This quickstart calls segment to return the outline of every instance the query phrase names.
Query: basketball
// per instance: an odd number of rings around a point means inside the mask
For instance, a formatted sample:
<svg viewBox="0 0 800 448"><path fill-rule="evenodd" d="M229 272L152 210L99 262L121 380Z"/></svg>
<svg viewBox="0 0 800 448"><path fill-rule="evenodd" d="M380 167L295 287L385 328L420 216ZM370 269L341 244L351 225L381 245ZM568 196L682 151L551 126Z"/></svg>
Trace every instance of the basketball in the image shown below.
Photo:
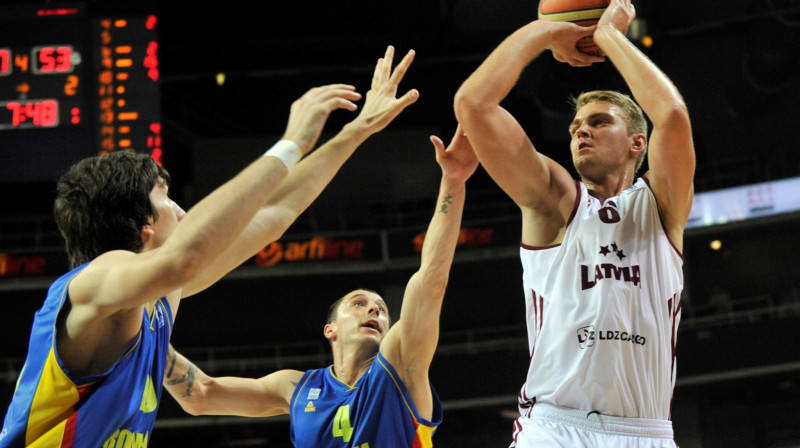
<svg viewBox="0 0 800 448"><path fill-rule="evenodd" d="M571 22L583 26L591 26L597 23L597 22L609 4L610 0L541 0L538 7L538 18L553 21ZM594 43L591 34L579 40L576 45L579 50L585 53L601 56L602 54L600 48Z"/></svg>

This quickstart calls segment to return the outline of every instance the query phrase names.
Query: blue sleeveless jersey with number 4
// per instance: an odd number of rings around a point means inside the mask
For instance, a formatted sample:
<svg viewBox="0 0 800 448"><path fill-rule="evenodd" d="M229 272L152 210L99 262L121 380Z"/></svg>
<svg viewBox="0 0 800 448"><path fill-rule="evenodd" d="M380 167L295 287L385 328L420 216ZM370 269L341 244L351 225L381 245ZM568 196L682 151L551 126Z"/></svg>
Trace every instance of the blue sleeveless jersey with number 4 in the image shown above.
<svg viewBox="0 0 800 448"><path fill-rule="evenodd" d="M388 447L411 448L432 447L432 434L441 422L442 416L441 402L432 387L434 409L432 422L421 418L407 390L394 369L383 356L379 353L367 372L351 387L335 377L331 367L306 371L293 394L290 411L291 423L291 439L296 448L383 448Z"/></svg>

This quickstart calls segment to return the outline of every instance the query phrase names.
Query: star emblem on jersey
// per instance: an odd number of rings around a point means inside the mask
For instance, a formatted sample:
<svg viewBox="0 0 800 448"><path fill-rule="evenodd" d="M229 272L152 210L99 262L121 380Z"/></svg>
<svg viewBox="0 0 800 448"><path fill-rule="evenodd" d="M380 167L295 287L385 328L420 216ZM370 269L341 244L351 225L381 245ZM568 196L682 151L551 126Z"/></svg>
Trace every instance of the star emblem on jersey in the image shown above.
<svg viewBox="0 0 800 448"><path fill-rule="evenodd" d="M623 250L618 248L616 242L612 242L610 245L600 246L599 254L603 255L604 257L609 254L613 253L621 260L626 257Z"/></svg>

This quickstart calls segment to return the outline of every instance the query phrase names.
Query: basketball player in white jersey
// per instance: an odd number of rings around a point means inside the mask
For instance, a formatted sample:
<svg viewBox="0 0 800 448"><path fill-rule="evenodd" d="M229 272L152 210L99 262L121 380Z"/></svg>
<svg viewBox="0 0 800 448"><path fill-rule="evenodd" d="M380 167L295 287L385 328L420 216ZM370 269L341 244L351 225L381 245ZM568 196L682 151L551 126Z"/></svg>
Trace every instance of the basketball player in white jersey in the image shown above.
<svg viewBox="0 0 800 448"><path fill-rule="evenodd" d="M502 42L461 86L454 100L457 118L485 169L522 210L521 257L529 339L530 362L527 378L519 394L520 417L514 423L512 447L675 447L670 412L676 372L675 345L681 307L683 234L692 203L695 159L689 115L682 97L669 78L627 39L624 33L636 15L630 0L612 0L596 26L588 29L573 24L537 20L522 27ZM627 95L605 91L584 93L576 99L574 119L569 127L571 156L581 181L573 180L567 169L537 151L516 119L499 105L515 85L525 66L548 49L557 60L579 68L609 59L624 79L639 106ZM606 58L580 53L574 46L589 31ZM649 171L637 180L635 174L647 156ZM642 109L654 124L649 139Z"/></svg>

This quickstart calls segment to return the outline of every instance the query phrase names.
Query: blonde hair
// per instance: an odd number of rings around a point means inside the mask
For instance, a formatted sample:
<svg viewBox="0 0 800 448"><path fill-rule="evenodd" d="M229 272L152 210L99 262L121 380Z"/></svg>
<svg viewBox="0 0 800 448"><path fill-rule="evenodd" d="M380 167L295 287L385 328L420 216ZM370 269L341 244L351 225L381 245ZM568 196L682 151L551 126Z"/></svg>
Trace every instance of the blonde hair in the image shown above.
<svg viewBox="0 0 800 448"><path fill-rule="evenodd" d="M603 90L597 90L582 93L576 97L571 98L575 114L582 107L590 103L597 102L607 102L615 105L621 108L623 112L623 117L627 124L626 128L629 136L638 133L648 136L648 125L641 107L629 96L620 92ZM637 160L634 172L638 172L644 162L647 152L647 144Z"/></svg>

